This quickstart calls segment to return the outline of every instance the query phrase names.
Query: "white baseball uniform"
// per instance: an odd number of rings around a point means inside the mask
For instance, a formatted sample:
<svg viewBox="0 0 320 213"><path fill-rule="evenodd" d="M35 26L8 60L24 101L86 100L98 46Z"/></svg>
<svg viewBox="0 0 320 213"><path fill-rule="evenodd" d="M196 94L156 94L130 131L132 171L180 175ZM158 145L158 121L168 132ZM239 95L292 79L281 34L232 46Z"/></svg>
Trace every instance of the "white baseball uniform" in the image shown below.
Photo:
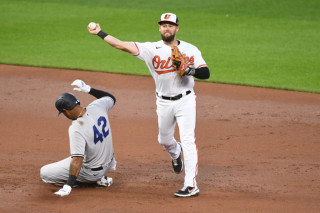
<svg viewBox="0 0 320 213"><path fill-rule="evenodd" d="M99 180L110 170L116 170L116 161L114 155L111 130L107 112L114 106L114 100L110 97L104 97L94 101L86 107L86 113L81 117L76 120L74 120L69 128L69 135L71 156L61 161L43 166L40 171L40 175L43 181L47 183L51 183L57 185L62 185L67 182L69 175L69 169L72 156L73 157L83 157L83 162L82 167L76 181L87 183L92 183Z"/></svg>
<svg viewBox="0 0 320 213"><path fill-rule="evenodd" d="M185 172L184 186L188 186L197 187L196 177L198 170L198 153L195 142L196 110L196 97L193 90L194 84L194 80L193 76L186 76L180 77L175 69L172 65L171 54L171 47L167 45L162 40L157 42L146 42L144 43L134 42L139 52L135 56L145 62L155 82L157 99L156 104L157 104L158 126L159 130L158 141L170 155L172 159L178 158L180 153L180 146L174 137L175 124L178 123L182 149L184 158ZM183 41L178 41L178 48L190 67L194 68L198 68L207 66L198 48L193 45ZM182 94L182 98L175 100L166 100L161 97L174 97Z"/></svg>

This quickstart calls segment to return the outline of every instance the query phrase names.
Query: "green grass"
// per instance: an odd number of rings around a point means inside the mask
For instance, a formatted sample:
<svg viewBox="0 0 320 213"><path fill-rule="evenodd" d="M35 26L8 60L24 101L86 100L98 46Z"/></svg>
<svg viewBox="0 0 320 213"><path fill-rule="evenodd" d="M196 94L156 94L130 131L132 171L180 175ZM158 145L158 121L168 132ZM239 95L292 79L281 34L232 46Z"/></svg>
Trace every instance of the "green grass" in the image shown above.
<svg viewBox="0 0 320 213"><path fill-rule="evenodd" d="M88 33L86 29L87 24L92 21L100 23L104 31L122 40L143 42L160 40L157 23L162 13L167 11L177 13L181 22L178 38L196 45L200 50L210 69L211 73L210 82L214 82L245 85L302 91L320 93L320 1L312 0L267 0L178 0L174 1L164 0L160 3L156 1L138 0L111 0L0 0L0 16L1 20L0 45L0 63L34 66L63 68L143 75L150 75L145 63L125 53L114 49L106 44L99 38Z"/></svg>

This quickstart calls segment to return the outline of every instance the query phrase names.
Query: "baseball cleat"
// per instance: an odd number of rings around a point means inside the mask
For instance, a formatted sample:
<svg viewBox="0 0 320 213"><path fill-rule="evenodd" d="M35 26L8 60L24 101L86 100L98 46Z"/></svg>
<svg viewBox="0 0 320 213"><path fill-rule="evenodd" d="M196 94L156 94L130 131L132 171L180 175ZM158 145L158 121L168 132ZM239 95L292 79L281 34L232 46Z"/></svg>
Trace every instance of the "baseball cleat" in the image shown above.
<svg viewBox="0 0 320 213"><path fill-rule="evenodd" d="M181 153L180 156L176 159L172 159L172 166L174 170L174 172L178 174L182 171L183 167L183 162L181 158Z"/></svg>
<svg viewBox="0 0 320 213"><path fill-rule="evenodd" d="M105 176L104 176L100 179L102 180L97 181L97 185L99 186L106 187L110 187L113 183L113 179L110 177L105 178Z"/></svg>
<svg viewBox="0 0 320 213"><path fill-rule="evenodd" d="M175 196L180 197L189 197L198 195L200 190L196 187L192 187L186 186L188 187L184 187L178 191L174 193Z"/></svg>
<svg viewBox="0 0 320 213"><path fill-rule="evenodd" d="M182 148L180 144L178 143L180 145L181 149L181 151L179 157L176 159L172 159L172 166L174 170L175 173L178 174L182 171L183 167L183 162L181 158L182 150Z"/></svg>

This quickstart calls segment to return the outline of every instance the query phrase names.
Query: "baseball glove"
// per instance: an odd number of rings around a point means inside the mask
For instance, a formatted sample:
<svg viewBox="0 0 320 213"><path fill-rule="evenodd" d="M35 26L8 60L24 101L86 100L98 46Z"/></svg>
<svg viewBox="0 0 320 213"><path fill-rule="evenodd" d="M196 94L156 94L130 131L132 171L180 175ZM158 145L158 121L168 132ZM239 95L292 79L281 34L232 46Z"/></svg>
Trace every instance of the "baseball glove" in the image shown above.
<svg viewBox="0 0 320 213"><path fill-rule="evenodd" d="M181 77L185 75L185 72L188 66L188 64L184 59L177 46L173 46L171 47L172 53L172 58L171 56L172 61L172 65L174 66L178 73Z"/></svg>

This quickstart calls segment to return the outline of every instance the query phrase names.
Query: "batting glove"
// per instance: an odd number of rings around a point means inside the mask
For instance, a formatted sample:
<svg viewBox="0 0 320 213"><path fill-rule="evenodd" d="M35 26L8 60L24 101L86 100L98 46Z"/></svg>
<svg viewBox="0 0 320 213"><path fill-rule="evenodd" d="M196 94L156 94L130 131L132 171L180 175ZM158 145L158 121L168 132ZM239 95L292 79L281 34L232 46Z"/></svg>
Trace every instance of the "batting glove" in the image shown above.
<svg viewBox="0 0 320 213"><path fill-rule="evenodd" d="M195 69L190 67L191 66L188 66L185 71L183 75L184 76L191 76L189 75L194 76L195 72Z"/></svg>
<svg viewBox="0 0 320 213"><path fill-rule="evenodd" d="M76 79L78 80L76 80L70 85L78 87L73 89L74 90L76 90L77 91L89 93L91 89L92 88L88 85L86 85L84 81L80 80Z"/></svg>
<svg viewBox="0 0 320 213"><path fill-rule="evenodd" d="M62 188L58 191L53 194L55 194L61 196L61 197L69 195L72 189L71 186L67 185L64 185L63 188Z"/></svg>

